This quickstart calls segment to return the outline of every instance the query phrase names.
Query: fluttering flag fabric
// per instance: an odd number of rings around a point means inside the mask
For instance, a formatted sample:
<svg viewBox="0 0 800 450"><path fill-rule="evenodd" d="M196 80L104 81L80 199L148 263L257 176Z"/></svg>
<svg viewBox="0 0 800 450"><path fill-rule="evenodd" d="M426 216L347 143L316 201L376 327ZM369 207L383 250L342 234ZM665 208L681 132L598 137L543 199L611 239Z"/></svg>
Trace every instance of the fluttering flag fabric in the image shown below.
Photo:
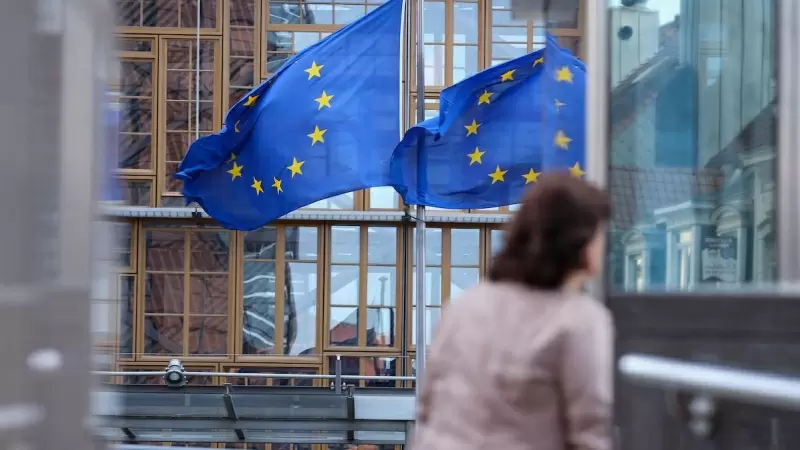
<svg viewBox="0 0 800 450"><path fill-rule="evenodd" d="M403 0L388 0L382 6L294 56L271 77L242 98L228 113L221 131L193 142L175 176L183 181L183 193L187 202L195 202L225 228L240 230L253 230L299 208L332 196L365 188L389 184L389 161L401 135L401 64Z"/></svg>
<svg viewBox="0 0 800 450"><path fill-rule="evenodd" d="M553 36L548 35L545 48L480 72L443 91L441 95L439 116L422 122L408 131L392 156L391 166L392 184L407 204L453 209L473 209L490 208L517 203L526 186L536 183L541 173L551 171L568 171L578 177L584 176L584 114L586 71L583 63L557 44Z"/></svg>

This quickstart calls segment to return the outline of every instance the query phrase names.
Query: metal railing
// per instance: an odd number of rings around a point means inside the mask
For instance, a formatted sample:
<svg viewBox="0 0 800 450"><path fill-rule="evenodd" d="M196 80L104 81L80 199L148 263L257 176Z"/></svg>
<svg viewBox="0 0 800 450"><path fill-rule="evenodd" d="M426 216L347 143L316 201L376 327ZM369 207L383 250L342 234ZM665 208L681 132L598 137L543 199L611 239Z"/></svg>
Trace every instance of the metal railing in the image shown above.
<svg viewBox="0 0 800 450"><path fill-rule="evenodd" d="M163 376L167 386L180 387L186 384L187 377L199 377L244 378L299 380L331 380L331 388L338 393L342 393L347 381L416 381L416 376L352 375L343 374L340 356L337 355L334 367L334 374L281 373L272 373L268 372L254 373L220 372L185 371L181 362L176 359L171 360L163 370L157 371L93 371L92 375L117 377L152 376ZM178 380L171 383L168 377L172 369L178 374Z"/></svg>
<svg viewBox="0 0 800 450"><path fill-rule="evenodd" d="M686 362L680 360L644 355L629 354L619 358L618 369L623 377L639 384L699 394L715 398L721 398L759 405L770 406L789 410L800 411L800 378L781 376L764 372L749 371L711 364Z"/></svg>

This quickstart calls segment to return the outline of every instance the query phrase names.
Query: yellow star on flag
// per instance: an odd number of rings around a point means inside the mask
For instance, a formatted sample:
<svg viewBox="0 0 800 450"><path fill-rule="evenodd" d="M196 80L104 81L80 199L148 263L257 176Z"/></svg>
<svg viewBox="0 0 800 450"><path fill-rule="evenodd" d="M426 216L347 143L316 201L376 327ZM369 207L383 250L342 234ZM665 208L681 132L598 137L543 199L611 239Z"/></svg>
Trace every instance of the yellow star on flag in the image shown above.
<svg viewBox="0 0 800 450"><path fill-rule="evenodd" d="M324 91L323 90L321 96L315 99L314 99L319 105L318 110L320 110L324 107L332 108L331 107L330 100L335 97L333 95L329 95Z"/></svg>
<svg viewBox="0 0 800 450"><path fill-rule="evenodd" d="M239 124L240 122L238 119L235 123L234 127L234 131L235 133L239 133L240 132L239 128Z"/></svg>
<svg viewBox="0 0 800 450"><path fill-rule="evenodd" d="M262 181L257 179L254 176L253 180L253 184L252 182L251 186L254 190L255 189L257 195L259 195L264 192L262 186Z"/></svg>
<svg viewBox="0 0 800 450"><path fill-rule="evenodd" d="M292 179L296 174L303 174L302 171L302 166L303 166L305 162L303 161L299 161L295 158L293 158L293 162L290 166L286 167L291 171L291 175Z"/></svg>
<svg viewBox="0 0 800 450"><path fill-rule="evenodd" d="M324 139L323 137L327 130L328 129L321 129L317 126L315 124L315 128L313 133L306 135L312 139L312 146L319 142L324 144Z"/></svg>
<svg viewBox="0 0 800 450"><path fill-rule="evenodd" d="M579 163L577 161L573 166L569 168L569 171L572 176L577 178L581 178L585 173L580 167Z"/></svg>
<svg viewBox="0 0 800 450"><path fill-rule="evenodd" d="M228 159L227 161L226 159L226 163L229 163L235 160L236 160L236 155L232 153L231 153Z"/></svg>
<svg viewBox="0 0 800 450"><path fill-rule="evenodd" d="M503 82L508 81L512 81L513 79L513 75L516 69L513 69L506 72L501 75L501 81Z"/></svg>
<svg viewBox="0 0 800 450"><path fill-rule="evenodd" d="M536 172L531 168L527 174L523 174L522 177L525 178L526 182L525 183L526 185L532 182L535 183L538 181L538 177L542 174Z"/></svg>
<svg viewBox="0 0 800 450"><path fill-rule="evenodd" d="M474 163L481 164L482 164L481 158L485 153L485 151L480 151L479 147L475 147L474 151L471 153L466 155L470 158L470 166L474 164Z"/></svg>
<svg viewBox="0 0 800 450"><path fill-rule="evenodd" d="M242 176L241 171L242 170L244 166L242 165L238 165L234 160L233 165L233 167L229 170L226 172L232 176L232 180Z"/></svg>
<svg viewBox="0 0 800 450"><path fill-rule="evenodd" d="M472 122L473 123L463 126L466 128L467 132L467 136L469 136L473 134L477 135L478 133L478 127L482 124L478 124L474 118Z"/></svg>
<svg viewBox="0 0 800 450"><path fill-rule="evenodd" d="M557 99L556 98L554 102L556 109L556 111L559 112L561 107L566 106L566 104Z"/></svg>
<svg viewBox="0 0 800 450"><path fill-rule="evenodd" d="M562 82L573 83L573 74L567 66L562 66L556 73L556 79L558 82Z"/></svg>
<svg viewBox="0 0 800 450"><path fill-rule="evenodd" d="M279 193L283 192L282 185L282 181L279 179L275 177L273 177L273 184L270 186L276 189L277 193Z"/></svg>
<svg viewBox="0 0 800 450"><path fill-rule="evenodd" d="M491 96L494 94L487 91L489 90L485 90L479 97L478 105L486 104L490 104L491 102Z"/></svg>
<svg viewBox="0 0 800 450"><path fill-rule="evenodd" d="M573 140L567 136L562 130L557 130L554 140L555 145L561 149L568 150L569 143Z"/></svg>
<svg viewBox="0 0 800 450"><path fill-rule="evenodd" d="M317 65L315 61L312 61L312 66L304 71L308 74L308 80L310 80L314 77L315 77L321 78L321 69L325 66L323 65Z"/></svg>
<svg viewBox="0 0 800 450"><path fill-rule="evenodd" d="M498 165L493 173L488 174L490 175L488 176L492 178L492 184L495 184L497 182L504 182L504 176L507 172L507 170L501 170Z"/></svg>
<svg viewBox="0 0 800 450"><path fill-rule="evenodd" d="M533 64L534 67L540 64L543 64L544 62L544 56L542 56L536 59L535 60Z"/></svg>
<svg viewBox="0 0 800 450"><path fill-rule="evenodd" d="M260 96L256 95L254 96L248 96L248 97L244 104L245 107L250 107L254 105L259 97Z"/></svg>

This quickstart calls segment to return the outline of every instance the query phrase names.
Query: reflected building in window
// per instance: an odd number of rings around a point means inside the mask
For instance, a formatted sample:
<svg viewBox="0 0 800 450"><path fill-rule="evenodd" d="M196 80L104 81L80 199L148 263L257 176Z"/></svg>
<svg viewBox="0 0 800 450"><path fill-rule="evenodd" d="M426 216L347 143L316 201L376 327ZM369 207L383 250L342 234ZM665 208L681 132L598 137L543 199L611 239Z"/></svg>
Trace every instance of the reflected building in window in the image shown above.
<svg viewBox="0 0 800 450"><path fill-rule="evenodd" d="M614 287L630 290L667 289L702 289L704 285L728 285L775 280L775 255L773 238L775 138L774 12L770 1L677 0L657 3L665 10L657 11L642 5L612 8L612 71L611 140L609 183L614 206L609 276ZM644 26L658 19L658 27Z"/></svg>

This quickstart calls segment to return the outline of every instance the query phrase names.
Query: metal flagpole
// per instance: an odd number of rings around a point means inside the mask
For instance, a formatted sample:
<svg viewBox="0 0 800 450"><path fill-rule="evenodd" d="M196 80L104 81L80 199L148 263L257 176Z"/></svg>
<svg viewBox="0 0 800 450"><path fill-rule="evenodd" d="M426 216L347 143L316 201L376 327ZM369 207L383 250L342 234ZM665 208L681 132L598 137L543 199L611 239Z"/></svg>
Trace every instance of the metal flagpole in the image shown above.
<svg viewBox="0 0 800 450"><path fill-rule="evenodd" d="M417 204L416 219L416 239L415 246L416 268L416 319L417 323L416 334L416 393L420 393L421 380L425 369L426 353L426 292L425 288L426 282L426 238L425 207ZM424 0L417 0L416 23L416 85L417 89L416 118L417 123L424 120L425 113L424 50Z"/></svg>
<svg viewBox="0 0 800 450"><path fill-rule="evenodd" d="M197 0L196 25L196 34L195 38L196 42L195 61L195 79L196 77L195 86L195 140L199 140L200 112L200 91L201 75L200 68L201 48L200 50L201 42L200 38L201 16L201 1Z"/></svg>

